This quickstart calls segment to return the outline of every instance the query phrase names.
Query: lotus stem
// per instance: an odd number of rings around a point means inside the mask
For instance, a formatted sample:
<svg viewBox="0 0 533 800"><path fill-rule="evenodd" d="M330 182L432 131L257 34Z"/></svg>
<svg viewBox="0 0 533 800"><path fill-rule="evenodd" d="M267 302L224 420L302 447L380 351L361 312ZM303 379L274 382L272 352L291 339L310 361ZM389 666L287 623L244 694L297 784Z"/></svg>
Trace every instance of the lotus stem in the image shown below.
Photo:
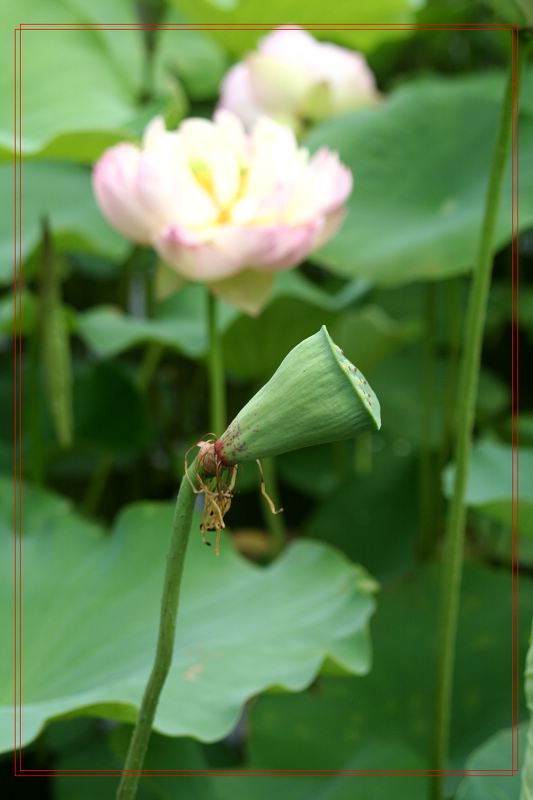
<svg viewBox="0 0 533 800"><path fill-rule="evenodd" d="M447 519L441 589L434 752L433 767L436 771L433 778L432 791L434 800L441 800L443 796L443 771L447 767L457 630L464 555L464 538L466 511L465 496L472 442L484 327L490 284L495 233L510 147L516 88L520 73L521 60L519 59L515 75L515 63L513 57L502 102L499 128L491 165L479 246L470 290L465 329L465 341L458 388L458 405L455 434L455 473L453 493Z"/></svg>
<svg viewBox="0 0 533 800"><path fill-rule="evenodd" d="M420 434L421 438L419 466L419 511L417 553L420 559L424 559L431 553L435 540L436 517L435 508L436 483L435 468L435 458L433 448L433 417L435 386L435 370L437 351L436 322L436 291L434 283L428 282L425 288L424 309L424 355L421 424Z"/></svg>
<svg viewBox="0 0 533 800"><path fill-rule="evenodd" d="M218 301L209 291L208 295L207 312L209 339L208 366L210 414L210 429L218 435L223 432L226 426L226 398L224 366L222 349L218 326Z"/></svg>
<svg viewBox="0 0 533 800"><path fill-rule="evenodd" d="M185 557L191 526L195 502L195 493L192 485L198 473L197 459L188 469L190 481L183 477L177 497L167 558L162 595L158 638L153 666L142 699L138 717L131 739L116 797L119 800L132 800L136 796L139 778L148 746L151 731L161 693L171 665L173 653L177 618Z"/></svg>

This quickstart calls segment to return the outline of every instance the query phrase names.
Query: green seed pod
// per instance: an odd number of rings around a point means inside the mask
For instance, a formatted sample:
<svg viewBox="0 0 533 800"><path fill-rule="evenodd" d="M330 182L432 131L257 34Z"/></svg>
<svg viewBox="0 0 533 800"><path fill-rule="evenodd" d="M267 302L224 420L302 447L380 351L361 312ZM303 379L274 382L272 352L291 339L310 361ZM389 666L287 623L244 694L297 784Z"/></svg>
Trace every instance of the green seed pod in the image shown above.
<svg viewBox="0 0 533 800"><path fill-rule="evenodd" d="M362 374L343 354L324 326L317 333L301 342L288 354L272 377L239 413L215 445L216 453L223 463L228 465L279 454L313 445L354 437L359 432L381 426L379 401Z"/></svg>

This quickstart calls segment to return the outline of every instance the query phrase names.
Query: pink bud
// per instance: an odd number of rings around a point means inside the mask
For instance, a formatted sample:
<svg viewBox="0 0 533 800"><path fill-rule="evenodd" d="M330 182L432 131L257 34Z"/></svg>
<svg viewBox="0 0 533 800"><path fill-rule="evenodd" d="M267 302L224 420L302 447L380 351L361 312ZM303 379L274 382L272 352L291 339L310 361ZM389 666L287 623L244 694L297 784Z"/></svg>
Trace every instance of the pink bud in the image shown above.
<svg viewBox="0 0 533 800"><path fill-rule="evenodd" d="M298 130L302 121L322 119L360 107L375 104L379 99L374 76L362 55L333 44L319 42L300 27L278 28L260 41L258 49L229 70L222 83L220 106L235 113L248 127L265 114Z"/></svg>

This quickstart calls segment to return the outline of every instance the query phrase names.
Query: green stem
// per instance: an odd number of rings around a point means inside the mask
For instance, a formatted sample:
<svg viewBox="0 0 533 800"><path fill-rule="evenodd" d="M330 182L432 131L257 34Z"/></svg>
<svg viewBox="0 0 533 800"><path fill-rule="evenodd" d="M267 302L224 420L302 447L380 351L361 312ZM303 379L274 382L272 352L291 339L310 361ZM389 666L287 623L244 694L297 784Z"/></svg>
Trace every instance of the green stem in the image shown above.
<svg viewBox="0 0 533 800"><path fill-rule="evenodd" d="M225 379L222 348L218 328L218 306L217 299L208 291L208 302L207 307L209 342L208 363L209 385L210 415L210 427L212 432L219 436L223 433L226 427L226 412Z"/></svg>
<svg viewBox="0 0 533 800"><path fill-rule="evenodd" d="M119 267L118 293L119 303L125 312L128 313L130 300L131 285L132 265L133 255L136 251L134 247Z"/></svg>
<svg viewBox="0 0 533 800"><path fill-rule="evenodd" d="M436 296L435 285L429 281L425 287L424 310L424 358L421 419L421 434L419 468L419 519L417 549L419 558L425 558L431 550L432 543L435 538L434 528L435 524L435 465L432 444L434 396L435 388L435 370L437 337L436 332Z"/></svg>
<svg viewBox="0 0 533 800"><path fill-rule="evenodd" d="M142 392L146 392L150 383L164 353L164 347L157 343L152 343L147 347L137 373L137 383Z"/></svg>
<svg viewBox="0 0 533 800"><path fill-rule="evenodd" d="M155 294L155 270L152 263L144 263L144 273L143 277L144 283L144 299L145 303L144 316L148 319L153 319L155 312L156 299Z"/></svg>
<svg viewBox="0 0 533 800"><path fill-rule="evenodd" d="M117 800L132 800L136 795L139 778L139 772L142 768L160 696L172 662L178 609L184 562L191 526L195 502L195 494L186 476L182 480L177 498L166 564L161 603L159 630L155 656L152 669L144 691L136 724L134 728L117 793ZM189 469L190 480L194 482L197 472L196 460Z"/></svg>
<svg viewBox="0 0 533 800"><path fill-rule="evenodd" d="M45 467L43 437L43 424L40 398L41 394L40 385L40 349L41 335L40 326L37 321L30 333L28 360L29 371L28 376L28 395L30 399L29 412L29 427L31 446L29 453L29 474L33 483L40 485L44 483L45 475ZM17 364L18 370L21 364Z"/></svg>
<svg viewBox="0 0 533 800"><path fill-rule="evenodd" d="M280 514L273 514L262 496L260 499L264 522L271 536L272 542L272 552L275 554L280 552L284 547L287 541L287 533L282 513ZM264 481L266 490L271 498L276 508L280 508L280 497L275 458L266 458L261 460Z"/></svg>
<svg viewBox="0 0 533 800"><path fill-rule="evenodd" d="M448 332L448 356L445 403L442 436L439 457L439 474L448 461L450 444L453 440L455 425L455 404L460 362L462 326L460 316L460 293L461 285L459 279L453 278L448 283L446 287L447 326Z"/></svg>
<svg viewBox="0 0 533 800"><path fill-rule="evenodd" d="M154 89L153 91L155 70L154 68L153 47L146 47L143 62L143 66L142 87L140 99L142 105L145 105L153 99Z"/></svg>
<svg viewBox="0 0 533 800"><path fill-rule="evenodd" d="M447 520L444 559L442 570L441 598L437 670L436 714L433 769L443 771L447 765L451 716L453 677L464 551L465 507L464 500L472 441L484 325L490 284L494 238L509 153L512 123L514 92L513 67L512 63L502 103L498 135L491 166L479 247L470 289L465 332L465 342L459 382L455 443L455 472L454 489ZM443 775L435 773L432 787L434 800L441 800L443 793ZM520 73L520 63L516 72Z"/></svg>
<svg viewBox="0 0 533 800"><path fill-rule="evenodd" d="M92 515L98 507L107 482L112 471L114 459L112 454L106 453L100 459L93 471L82 501L81 506L84 513L88 515Z"/></svg>
<svg viewBox="0 0 533 800"><path fill-rule="evenodd" d="M155 55L158 35L157 24L161 21L164 10L164 4L163 0L141 0L135 4L140 21L146 26L143 32L143 60L142 83L140 93L139 101L143 106L153 100L155 92L154 90L155 68Z"/></svg>

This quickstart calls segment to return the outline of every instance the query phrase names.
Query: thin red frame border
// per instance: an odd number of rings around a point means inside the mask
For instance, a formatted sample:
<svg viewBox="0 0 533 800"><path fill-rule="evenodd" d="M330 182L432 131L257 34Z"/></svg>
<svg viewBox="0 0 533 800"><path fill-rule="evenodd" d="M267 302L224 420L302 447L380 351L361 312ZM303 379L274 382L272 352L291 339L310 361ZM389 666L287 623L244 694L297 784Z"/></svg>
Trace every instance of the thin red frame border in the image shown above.
<svg viewBox="0 0 533 800"><path fill-rule="evenodd" d="M358 776L382 775L387 776L512 776L519 772L519 735L518 720L520 675L519 670L519 621L518 606L519 590L518 529L519 431L517 412L519 408L519 350L518 327L519 305L519 255L516 239L519 228L519 88L516 71L519 54L519 27L511 24L466 24L349 23L345 24L319 23L301 23L307 30L498 30L511 32L513 90L512 139L512 233L511 242L512 264L512 329L511 342L512 396L512 629L512 765L511 769L479 770L314 770L218 769L196 770L138 770L135 774L158 776L293 776L304 775L323 777L335 775ZM101 777L120 776L123 770L77 770L23 769L22 764L22 524L23 516L22 499L22 255L22 31L27 30L245 30L269 30L281 23L201 24L163 24L119 23L90 24L76 23L21 23L14 30L14 70L13 109L14 115L13 200L14 250L14 388L13 403L14 425L14 533L13 541L14 577L14 777L44 777L48 775L79 777L97 776Z"/></svg>

